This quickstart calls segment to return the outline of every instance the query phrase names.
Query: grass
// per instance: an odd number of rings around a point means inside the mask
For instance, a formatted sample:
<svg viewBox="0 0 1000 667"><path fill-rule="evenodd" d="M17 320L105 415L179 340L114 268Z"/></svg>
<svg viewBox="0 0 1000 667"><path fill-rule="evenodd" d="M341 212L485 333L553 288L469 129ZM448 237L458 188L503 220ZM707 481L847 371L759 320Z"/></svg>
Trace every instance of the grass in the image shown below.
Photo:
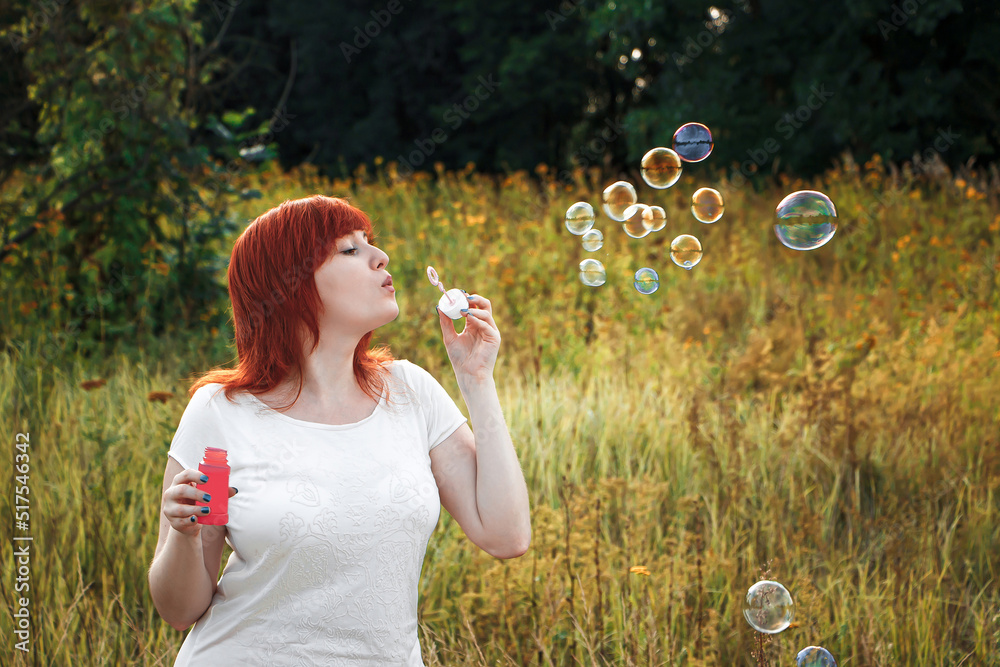
<svg viewBox="0 0 1000 667"><path fill-rule="evenodd" d="M587 254L561 224L562 211L579 198L594 203L607 180L582 171L568 187L539 167L540 185L522 172L495 180L469 169L394 183L391 169L328 183L308 170L246 174L243 185L269 193L265 201L238 202L247 221L280 201L318 192L348 196L375 220L397 289L401 317L378 333L394 352L429 369L461 403L432 310L438 294L422 273L434 264L446 284L490 297L504 341L495 377L532 499L534 541L528 554L503 562L476 549L445 512L428 546L420 584L420 634L426 665L680 665L789 664L806 645L823 645L844 665L1000 665L1000 279L1000 208L996 175L960 174L925 182L875 160L859 167L848 160L813 182L786 181L760 192L688 173L669 191L639 190L643 200L667 209L667 229L636 241L599 216L606 247ZM12 332L0 369L3 440L30 431L33 557L31 565L32 653L24 657L8 639L0 650L3 664L171 664L184 637L158 618L149 596L145 574L154 551L165 453L184 408L190 375L234 359L231 331L175 332L161 340L107 345L103 355L52 360L36 349L39 327L64 324L18 317L17 303L46 301L29 268L1 307ZM806 254L784 249L769 229L774 207L784 194L799 189L823 190L837 204L841 226L829 245ZM744 593L760 577L782 581L796 601L793 627L768 639L754 633L741 616ZM694 221L687 197L702 184L719 188L726 197L726 214L712 226ZM669 264L669 241L682 232L700 237L706 256L690 273ZM575 275L578 262L591 255L605 263L609 281L601 288L585 288ZM5 567L0 631L13 638L14 569ZM647 297L633 290L630 276L641 265L658 270L661 288ZM13 564L13 523L4 522L0 558ZM0 506L13 516L13 478Z"/></svg>

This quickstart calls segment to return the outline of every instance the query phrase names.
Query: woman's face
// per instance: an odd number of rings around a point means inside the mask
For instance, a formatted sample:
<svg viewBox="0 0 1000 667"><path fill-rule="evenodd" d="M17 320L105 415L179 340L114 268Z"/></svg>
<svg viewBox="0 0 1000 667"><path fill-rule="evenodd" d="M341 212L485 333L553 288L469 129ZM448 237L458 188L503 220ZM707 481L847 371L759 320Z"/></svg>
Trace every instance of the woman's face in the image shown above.
<svg viewBox="0 0 1000 667"><path fill-rule="evenodd" d="M314 278L323 306L320 318L323 330L331 330L335 333L359 338L366 333L394 320L398 315L399 309L391 283L391 277L386 268L389 258L382 250L368 243L368 237L363 231L359 230L336 240L335 245L326 261L316 270Z"/></svg>

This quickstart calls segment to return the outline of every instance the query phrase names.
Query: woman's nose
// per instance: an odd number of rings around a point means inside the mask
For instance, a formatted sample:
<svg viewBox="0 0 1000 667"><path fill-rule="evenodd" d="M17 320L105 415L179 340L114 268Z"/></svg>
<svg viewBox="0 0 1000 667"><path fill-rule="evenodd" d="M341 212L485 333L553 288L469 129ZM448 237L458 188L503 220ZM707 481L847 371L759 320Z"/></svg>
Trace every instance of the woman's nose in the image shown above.
<svg viewBox="0 0 1000 667"><path fill-rule="evenodd" d="M380 249L376 248L377 252L377 263L376 268L381 269L385 267L388 263L389 259L388 255Z"/></svg>

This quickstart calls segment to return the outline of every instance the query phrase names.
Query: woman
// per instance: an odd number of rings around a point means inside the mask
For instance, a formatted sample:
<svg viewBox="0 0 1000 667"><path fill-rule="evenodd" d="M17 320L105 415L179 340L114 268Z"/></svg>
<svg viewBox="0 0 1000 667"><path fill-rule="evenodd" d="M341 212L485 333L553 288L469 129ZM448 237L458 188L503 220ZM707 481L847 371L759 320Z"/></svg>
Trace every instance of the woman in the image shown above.
<svg viewBox="0 0 1000 667"><path fill-rule="evenodd" d="M179 631L193 624L174 665L282 665L423 666L417 634L417 583L427 543L443 505L475 544L497 558L515 558L526 552L531 538L527 488L502 415L492 374L501 339L487 298L473 294L462 334L457 334L451 319L437 312L444 342L476 433L432 375L408 361L394 360L385 348L369 349L373 331L399 315L385 252L374 245L368 216L343 200L318 195L281 204L252 222L235 243L228 272L239 363L236 369L210 371L195 383L171 445L164 475L159 538L149 575L150 592L161 616ZM226 449L231 468L228 525L199 525L198 465L207 445ZM217 583L224 538L233 551Z"/></svg>

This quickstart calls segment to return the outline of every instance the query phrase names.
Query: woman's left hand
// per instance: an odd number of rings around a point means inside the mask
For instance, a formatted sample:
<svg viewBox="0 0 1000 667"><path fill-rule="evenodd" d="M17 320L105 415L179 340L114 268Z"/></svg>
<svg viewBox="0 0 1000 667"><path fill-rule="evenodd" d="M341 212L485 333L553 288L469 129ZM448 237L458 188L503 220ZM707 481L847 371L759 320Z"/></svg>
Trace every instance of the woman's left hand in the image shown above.
<svg viewBox="0 0 1000 667"><path fill-rule="evenodd" d="M484 381L491 379L501 340L500 334L492 314L492 307L489 300L477 294L467 295L469 306L464 330L460 333L456 333L453 320L438 309L439 322L448 355L458 380Z"/></svg>

